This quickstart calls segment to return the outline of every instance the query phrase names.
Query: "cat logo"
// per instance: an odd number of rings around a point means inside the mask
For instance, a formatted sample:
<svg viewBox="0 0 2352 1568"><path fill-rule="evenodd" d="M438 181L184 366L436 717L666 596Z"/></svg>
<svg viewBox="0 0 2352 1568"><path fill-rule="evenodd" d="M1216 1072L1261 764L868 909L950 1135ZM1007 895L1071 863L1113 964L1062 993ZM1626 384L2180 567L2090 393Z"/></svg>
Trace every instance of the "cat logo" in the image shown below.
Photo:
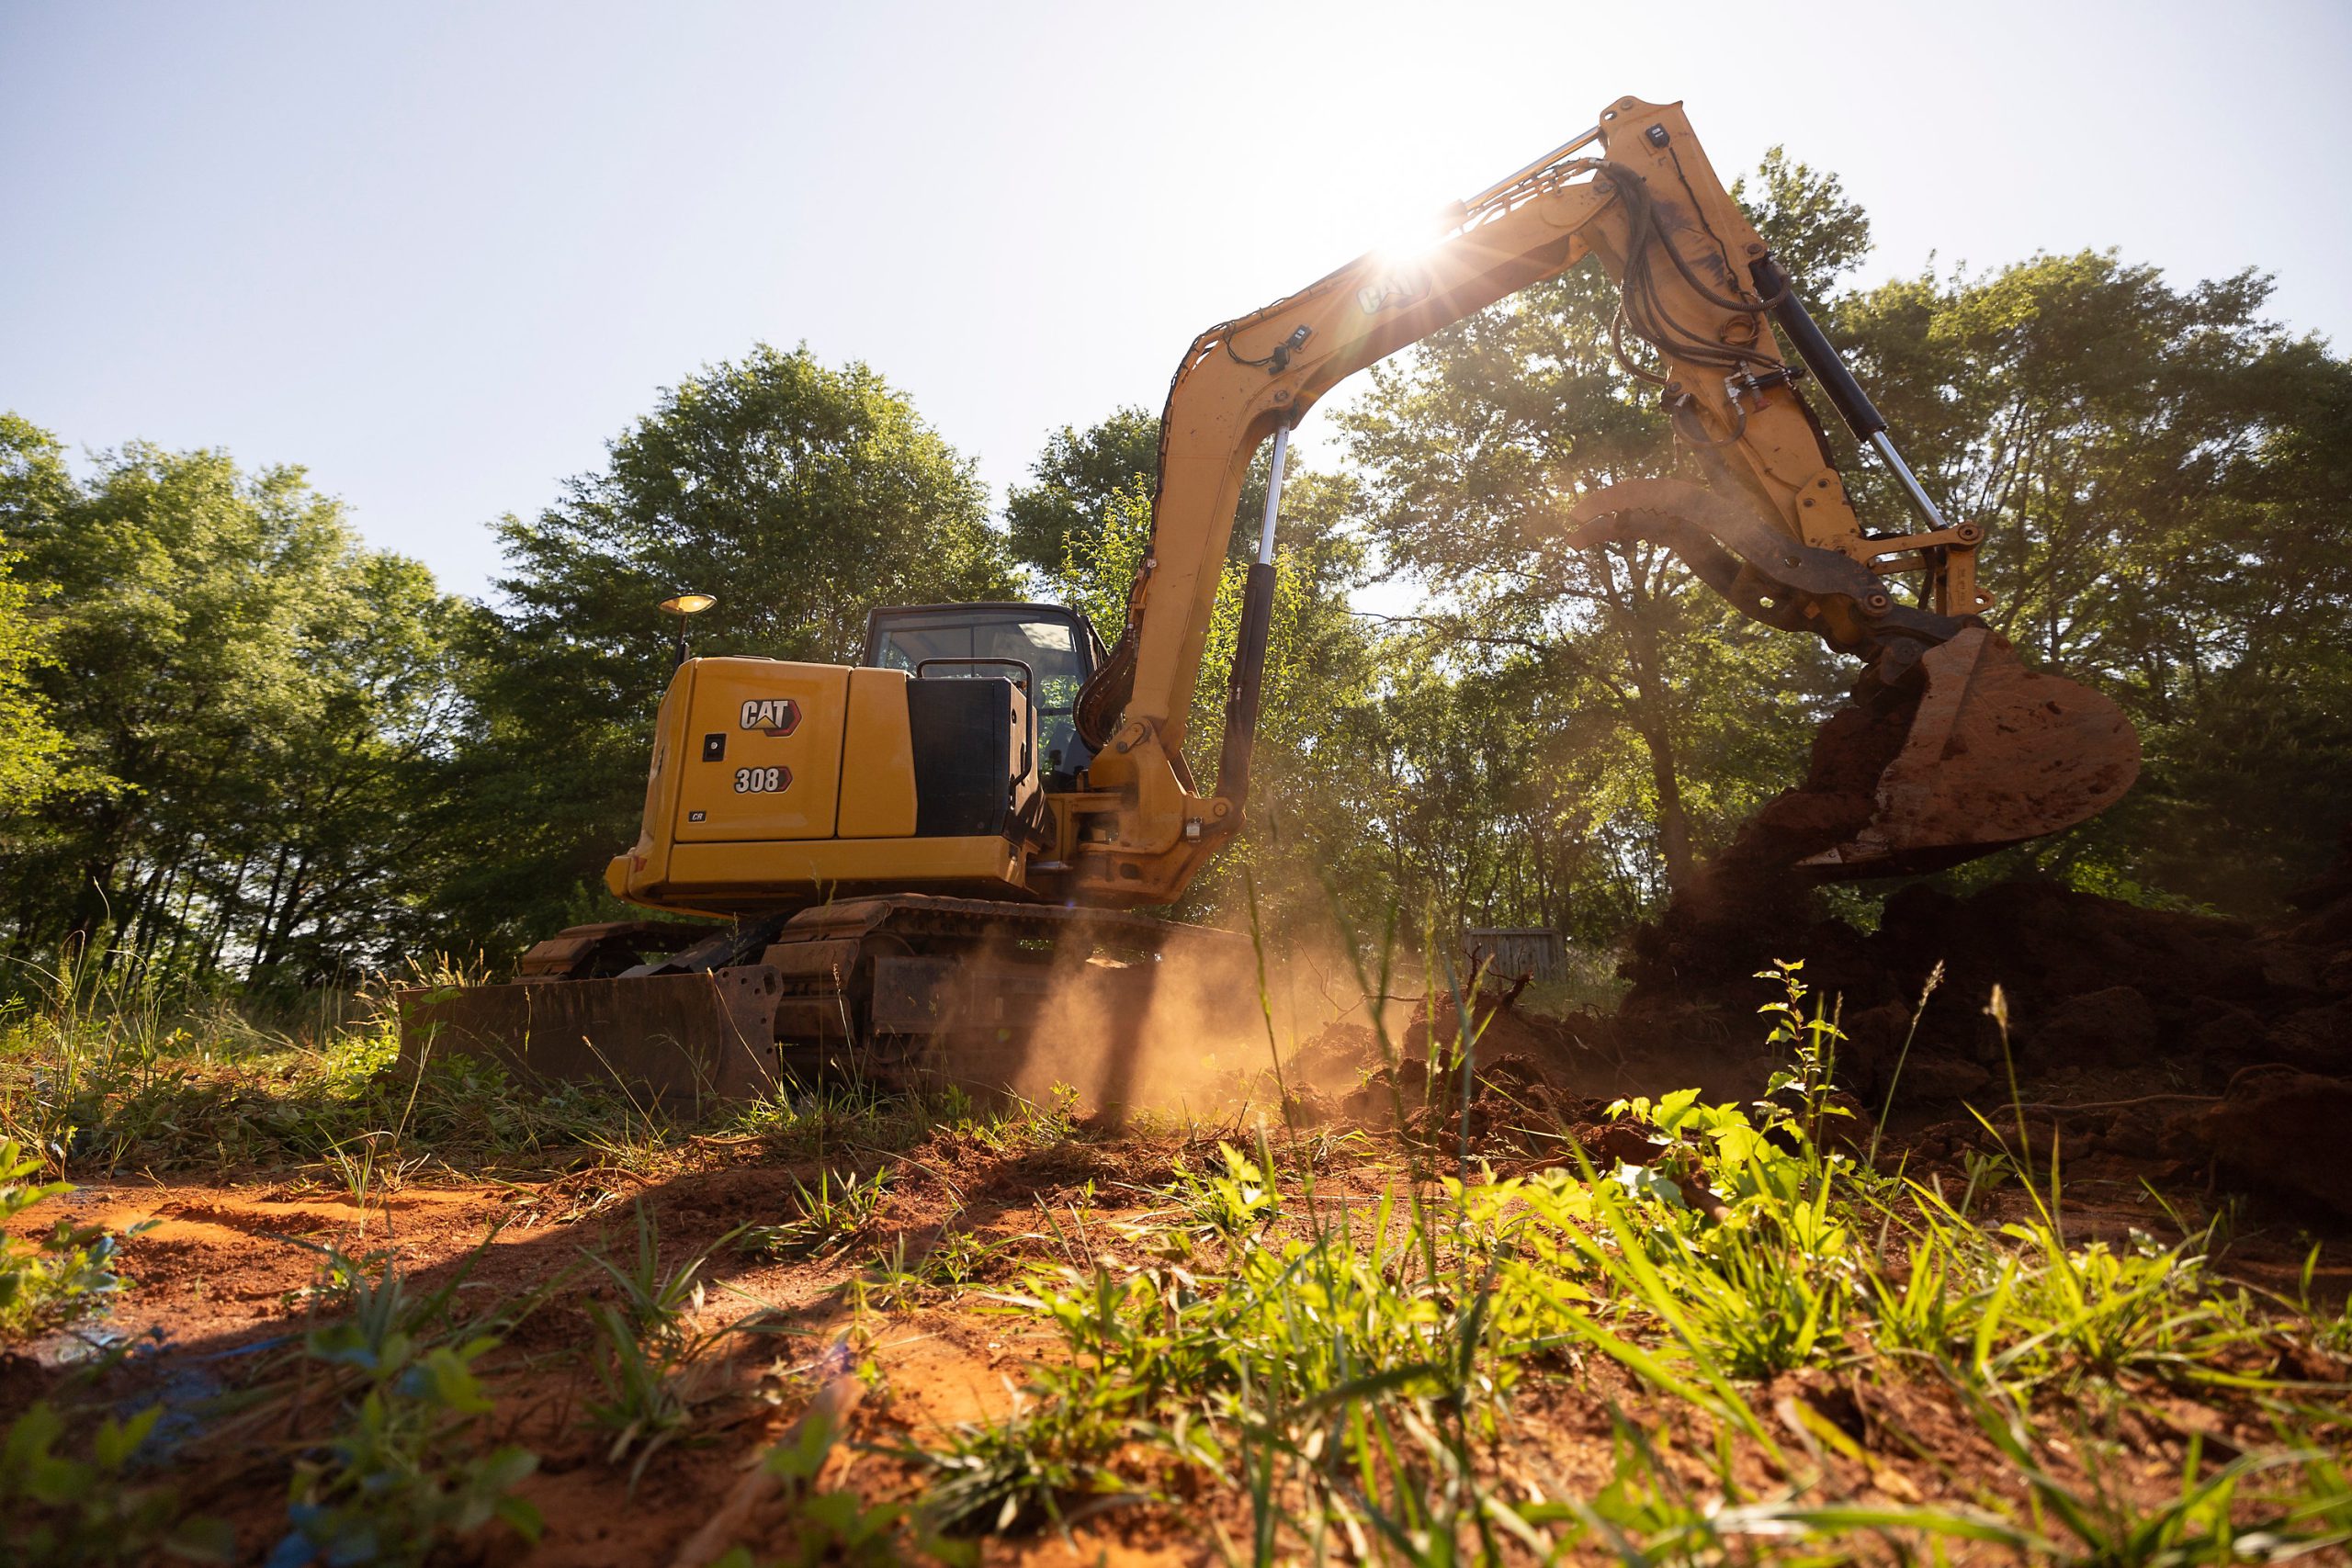
<svg viewBox="0 0 2352 1568"><path fill-rule="evenodd" d="M747 699L741 705L740 728L746 730L759 729L774 739L788 736L797 728L801 715L796 701L788 697L765 699Z"/></svg>

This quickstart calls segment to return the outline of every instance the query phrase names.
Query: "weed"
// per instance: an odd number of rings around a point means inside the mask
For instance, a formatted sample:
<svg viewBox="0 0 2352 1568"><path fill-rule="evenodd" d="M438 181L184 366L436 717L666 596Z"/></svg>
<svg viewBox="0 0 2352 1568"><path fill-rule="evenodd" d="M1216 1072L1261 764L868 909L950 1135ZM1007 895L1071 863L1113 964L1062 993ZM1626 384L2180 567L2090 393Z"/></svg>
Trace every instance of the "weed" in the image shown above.
<svg viewBox="0 0 2352 1568"><path fill-rule="evenodd" d="M1275 1221L1282 1208L1279 1191L1269 1177L1272 1163L1261 1147L1261 1162L1254 1162L1226 1142L1218 1145L1223 1171L1204 1173L1193 1170L1181 1156L1175 1161L1170 1193L1202 1233L1236 1244Z"/></svg>
<svg viewBox="0 0 2352 1568"><path fill-rule="evenodd" d="M876 1257L864 1274L851 1281L849 1288L858 1311L896 1309L933 1297L956 1298L1006 1250L1010 1243L985 1244L969 1232L947 1230L921 1258L910 1258L906 1234L899 1232L889 1251Z"/></svg>
<svg viewBox="0 0 2352 1568"><path fill-rule="evenodd" d="M775 1481L788 1513L782 1528L791 1535L791 1551L786 1556L768 1560L765 1568L795 1568L821 1563L847 1563L876 1568L919 1560L956 1565L976 1562L978 1555L964 1544L942 1539L931 1529L929 1516L905 1504L868 1505L853 1491L820 1488L824 1470L839 1445L842 1422L831 1410L811 1411L792 1434L763 1455L761 1468ZM756 1559L740 1545L719 1557L711 1568L754 1568Z"/></svg>
<svg viewBox="0 0 2352 1568"><path fill-rule="evenodd" d="M2352 1541L2352 1487L2339 1463L2315 1450L2243 1454L2206 1472L2201 1437L2191 1435L2177 1490L2153 1507L2136 1498L2120 1474L2124 1461L2107 1446L2077 1431L2073 1445L2086 1476L2078 1485L2052 1473L2022 1408L2001 1394L1971 1389L1967 1400L1980 1427L2028 1487L2038 1528L2058 1537L2030 1543L2042 1553L2105 1565L2165 1565L2241 1561L2282 1561ZM2263 1481L2288 1472L2301 1484L2263 1489Z"/></svg>
<svg viewBox="0 0 2352 1568"><path fill-rule="evenodd" d="M315 1562L421 1564L445 1539L471 1534L495 1518L531 1540L541 1529L537 1513L512 1489L537 1467L537 1456L513 1446L478 1452L469 1430L492 1406L473 1368L498 1342L486 1333L434 1343L420 1332L447 1315L458 1281L413 1303L397 1270L388 1263L376 1281L354 1276L354 1310L350 1317L306 1335L305 1353L313 1362L356 1381L336 1429L322 1446L297 1461L288 1508L290 1529L268 1555L268 1568L297 1568Z"/></svg>
<svg viewBox="0 0 2352 1568"><path fill-rule="evenodd" d="M613 1434L605 1462L617 1464L636 1454L628 1477L631 1494L654 1455L690 1427L695 1393L694 1363L658 1340L650 1345L624 1313L605 1303L590 1303L586 1308L600 1347L595 1371L605 1397L590 1404L589 1414L595 1426Z"/></svg>
<svg viewBox="0 0 2352 1568"><path fill-rule="evenodd" d="M658 1224L650 1209L640 1201L633 1206L636 1247L627 1265L582 1248L582 1255L605 1271L620 1291L632 1333L674 1342L683 1340L684 1314L702 1305L707 1289L700 1277L711 1256L742 1232L730 1231L666 1272L661 1268Z"/></svg>
<svg viewBox="0 0 2352 1568"><path fill-rule="evenodd" d="M794 1177L794 1216L779 1224L749 1226L741 1233L745 1249L760 1253L816 1258L840 1251L865 1231L877 1212L888 1178L888 1168L878 1168L868 1177L846 1176L837 1182L830 1169L820 1170L819 1184L813 1189Z"/></svg>
<svg viewBox="0 0 2352 1568"><path fill-rule="evenodd" d="M11 1562L59 1564L131 1564L153 1562L160 1556L192 1562L229 1562L234 1559L234 1536L221 1521L183 1515L176 1489L166 1482L132 1480L134 1461L164 1411L153 1405L124 1420L106 1416L88 1438L88 1458L74 1458L58 1450L65 1421L49 1404L38 1401L15 1420L0 1446L0 1554Z"/></svg>
<svg viewBox="0 0 2352 1568"><path fill-rule="evenodd" d="M103 1227L76 1224L62 1217L31 1246L0 1233L0 1345L40 1328L65 1325L96 1309L123 1284L115 1269L118 1243ZM33 1181L44 1163L12 1138L0 1139L0 1224L48 1200L74 1190L71 1183Z"/></svg>
<svg viewBox="0 0 2352 1568"><path fill-rule="evenodd" d="M1852 1497L1838 1492L1829 1458L1877 1481L1883 1467L1817 1413L1759 1417L1753 1385L1795 1369L1835 1367L1880 1377L1901 1360L1945 1371L1967 1399L2008 1403L2037 1388L2063 1397L2151 1375L2186 1385L2281 1387L2236 1372L2261 1322L2247 1296L2210 1277L2201 1234L2177 1244L2069 1245L2056 1219L2056 1179L2024 1219L1987 1231L1933 1185L1882 1176L1826 1145L1838 1031L1791 966L1776 966L1773 1036L1791 1066L1752 1106L1708 1105L1691 1089L1613 1106L1665 1145L1654 1164L1391 1187L1371 1214L1313 1201L1311 1160L1288 1176L1227 1145L1210 1172L1180 1168L1170 1207L1114 1228L1123 1245L1104 1249L1052 1226L1062 1257L997 1302L1057 1334L1011 1416L962 1428L917 1457L934 1470L932 1506L957 1530L1021 1530L1117 1501L1193 1495L1205 1483L1246 1495L1252 1539L1221 1544L1228 1559L1321 1559L1332 1552L1419 1562L1600 1553L1633 1562L1933 1557L1957 1547L2108 1563L2198 1562L2331 1544L2351 1517L2337 1469L2291 1445L2209 1473L2191 1462L2176 1503L2132 1514L2130 1489L2093 1478L2061 1500L2012 1457L2023 1511ZM1570 1378L1594 1354L1613 1361L1677 1417L1616 1417L1616 1469L1604 1486L1534 1485L1545 1455L1514 1421L1523 1392ZM2301 1481L2256 1501L2255 1478L2292 1472ZM1668 1455L1665 1430L1687 1425L1696 1451ZM1781 1482L1759 1494L1741 1453Z"/></svg>
<svg viewBox="0 0 2352 1568"><path fill-rule="evenodd" d="M697 1333L688 1319L707 1300L702 1274L712 1255L742 1233L730 1231L666 1271L661 1268L658 1227L649 1208L636 1205L636 1249L627 1265L595 1254L587 1255L619 1286L620 1304L592 1301L586 1309L600 1348L594 1367L605 1397L589 1405L590 1419L613 1436L606 1462L617 1464L635 1453L628 1482L632 1493L652 1456L690 1428L695 1405L707 1399L714 1370L707 1352L744 1325L739 1321Z"/></svg>
<svg viewBox="0 0 2352 1568"><path fill-rule="evenodd" d="M1806 1140L1816 1145L1822 1142L1826 1117L1851 1117L1851 1110L1828 1103L1835 1076L1836 1046L1845 1038L1834 1017L1817 1004L1808 1017L1804 1005L1809 990L1802 980L1803 961L1776 961L1770 969L1758 972L1755 977L1776 983L1783 993L1758 1010L1774 1021L1766 1040L1769 1045L1788 1047L1792 1065L1774 1071L1768 1083L1764 1101L1770 1102L1784 1090L1795 1090L1802 1107L1801 1131ZM1759 1105L1773 1124L1788 1119L1775 1103Z"/></svg>
<svg viewBox="0 0 2352 1568"><path fill-rule="evenodd" d="M1923 984L1917 1003L1912 1010L1905 1036L1889 1076L1877 1125L1873 1127L1865 1163L1875 1167L1884 1123L1892 1112L1900 1080L1928 1003L1945 978L1946 967L1942 959L1937 959Z"/></svg>

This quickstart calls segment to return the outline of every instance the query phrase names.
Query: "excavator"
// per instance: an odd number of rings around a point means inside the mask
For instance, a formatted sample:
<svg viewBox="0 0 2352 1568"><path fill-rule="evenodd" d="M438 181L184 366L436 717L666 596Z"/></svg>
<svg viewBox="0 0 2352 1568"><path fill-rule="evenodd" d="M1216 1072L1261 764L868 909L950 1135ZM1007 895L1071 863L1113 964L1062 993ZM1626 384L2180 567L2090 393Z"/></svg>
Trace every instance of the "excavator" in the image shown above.
<svg viewBox="0 0 2352 1568"><path fill-rule="evenodd" d="M683 660L660 704L639 836L607 869L611 892L655 913L724 918L724 926L657 919L578 927L531 948L512 984L412 994L403 1004L404 1055L484 1050L540 1077L622 1077L663 1094L751 1093L784 1076L975 1064L1020 1039L1073 984L1127 1016L1186 963L1234 939L1137 911L1173 901L1245 824L1275 580L1275 530L1290 432L1343 378L1514 293L1596 257L1619 290L1611 347L1627 373L1654 392L1694 477L1628 479L1585 492L1559 521L1574 547L1659 546L1758 623L1815 637L1863 666L1852 702L1826 726L1806 785L1778 801L1776 853L1802 876L1858 879L1931 870L2084 821L2119 798L2138 773L2138 740L2120 708L2086 687L2028 667L1983 617L1993 603L1977 581L1981 525L1947 519L1904 459L1882 417L1709 163L1680 107L1620 97L1591 128L1444 213L1442 239L1412 254L1370 253L1274 303L1201 333L1178 365L1162 415L1150 537L1112 644L1069 608L1032 603L879 608L854 667L723 656ZM1246 587L1215 785L1204 791L1186 761L1186 727L1246 474L1271 440L1270 486ZM1907 513L1866 525L1811 401L1816 392L1893 480Z"/></svg>

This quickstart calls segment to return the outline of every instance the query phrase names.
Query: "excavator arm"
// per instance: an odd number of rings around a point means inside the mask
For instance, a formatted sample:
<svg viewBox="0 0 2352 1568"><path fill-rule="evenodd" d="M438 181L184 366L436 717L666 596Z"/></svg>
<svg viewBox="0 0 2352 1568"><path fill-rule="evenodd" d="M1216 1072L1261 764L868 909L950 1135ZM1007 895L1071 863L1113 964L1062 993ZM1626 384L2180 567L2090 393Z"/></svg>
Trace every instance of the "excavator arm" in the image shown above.
<svg viewBox="0 0 2352 1568"><path fill-rule="evenodd" d="M1707 482L1642 479L1587 493L1565 520L1578 547L1645 538L1673 549L1711 586L1765 625L1818 634L1834 649L1871 661L1871 681L1917 698L1932 678L1949 711L1937 756L1883 759L1901 797L1813 859L1831 874L1871 874L1962 858L2085 818L2119 796L2137 770L2137 744L2119 710L2084 687L2026 671L1975 616L1990 604L1975 581L1976 525L1945 522L1886 436L1884 423L1817 328L1714 172L1679 107L1623 98L1604 109L1596 127L1452 210L1447 239L1411 257L1371 253L1295 294L1196 337L1175 375L1163 415L1151 537L1113 655L1079 700L1079 725L1097 754L1089 788L1106 807L1072 857L1069 892L1084 901L1148 902L1173 897L1241 819L1272 582L1272 525L1287 432L1346 376L1594 255L1621 290L1615 341L1627 371L1649 384ZM1271 436L1277 463L1228 699L1227 735L1216 795L1196 795L1181 750L1239 494L1254 453ZM1800 383L1809 371L1854 433L1891 465L1916 513L1898 531L1866 532ZM1969 803L1937 797L1936 780L1973 744L1980 754L1959 773L2034 770L2021 796ZM1801 365L1786 363L1770 327L1776 321L1798 350ZM1889 577L1919 574L1913 600L1889 592ZM1981 741L2005 723L2005 745L1988 757ZM1990 705L1966 697L1981 682Z"/></svg>

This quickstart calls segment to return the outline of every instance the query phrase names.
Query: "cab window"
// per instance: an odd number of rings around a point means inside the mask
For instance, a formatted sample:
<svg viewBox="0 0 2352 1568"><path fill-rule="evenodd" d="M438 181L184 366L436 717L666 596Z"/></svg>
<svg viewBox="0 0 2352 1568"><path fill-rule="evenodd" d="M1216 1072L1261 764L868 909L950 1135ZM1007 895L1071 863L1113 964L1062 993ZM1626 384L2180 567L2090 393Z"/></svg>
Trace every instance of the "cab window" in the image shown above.
<svg viewBox="0 0 2352 1568"><path fill-rule="evenodd" d="M1071 612L1045 606L973 607L876 611L870 624L865 664L911 672L931 659L1003 660L1003 665L977 664L933 666L926 676L1018 676L1014 664L1025 666L1035 679L1032 697L1037 710L1040 745L1046 759L1046 771L1057 787L1067 787L1092 757L1076 735L1073 712L1078 692L1094 668L1096 646L1091 628Z"/></svg>

